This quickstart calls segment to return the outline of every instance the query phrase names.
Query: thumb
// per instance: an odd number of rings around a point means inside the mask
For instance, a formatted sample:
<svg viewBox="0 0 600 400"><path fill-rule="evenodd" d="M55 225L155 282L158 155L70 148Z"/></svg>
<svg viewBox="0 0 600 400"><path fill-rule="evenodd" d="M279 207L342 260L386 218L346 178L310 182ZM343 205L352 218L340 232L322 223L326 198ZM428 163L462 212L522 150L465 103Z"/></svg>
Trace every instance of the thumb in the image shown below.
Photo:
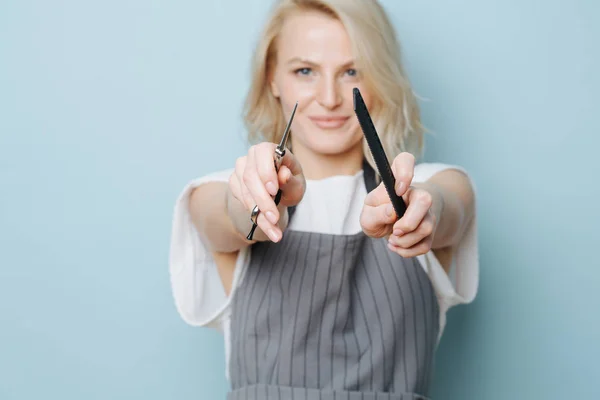
<svg viewBox="0 0 600 400"><path fill-rule="evenodd" d="M360 223L363 230L367 236L379 238L387 235L392 232L393 224L396 219L396 215L392 206L389 202L374 207L366 205L363 208L360 218Z"/></svg>
<svg viewBox="0 0 600 400"><path fill-rule="evenodd" d="M302 174L302 168L299 162L295 156L290 152L292 151L287 150L284 155L281 162L281 166L280 168L284 166L288 168L292 174L293 176Z"/></svg>
<svg viewBox="0 0 600 400"><path fill-rule="evenodd" d="M291 171L287 166L283 165L279 168L278 175L279 187L283 186L283 185L287 184L292 177L293 175Z"/></svg>
<svg viewBox="0 0 600 400"><path fill-rule="evenodd" d="M388 203L392 204L390 200L383 182L381 182L376 188L369 192L365 199L364 203L366 206L375 207L379 206Z"/></svg>
<svg viewBox="0 0 600 400"><path fill-rule="evenodd" d="M304 178L302 174L294 175L289 167L285 165L282 165L279 170L278 176L280 185L282 192L281 204L289 206L298 204L302 199L304 195L306 187Z"/></svg>

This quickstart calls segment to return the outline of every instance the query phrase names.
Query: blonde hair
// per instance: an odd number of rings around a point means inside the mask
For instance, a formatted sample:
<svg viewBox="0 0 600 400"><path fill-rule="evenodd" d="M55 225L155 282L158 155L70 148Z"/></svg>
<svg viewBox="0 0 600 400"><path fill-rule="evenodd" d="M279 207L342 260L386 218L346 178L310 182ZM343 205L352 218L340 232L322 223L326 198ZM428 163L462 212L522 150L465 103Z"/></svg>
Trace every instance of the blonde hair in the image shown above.
<svg viewBox="0 0 600 400"><path fill-rule="evenodd" d="M286 18L291 14L300 11L318 11L338 20L344 25L353 47L355 63L374 99L374 103L369 110L387 155L391 158L406 150L417 157L422 153L424 128L421 123L419 107L401 62L400 46L395 31L382 6L375 0L277 0L270 14L255 51L251 71L251 84L244 105L244 121L250 144L262 141L279 142L286 124L279 100L271 92L268 79L275 65L276 49L276 40ZM363 138L363 150L365 158L374 167L374 162L365 140Z"/></svg>

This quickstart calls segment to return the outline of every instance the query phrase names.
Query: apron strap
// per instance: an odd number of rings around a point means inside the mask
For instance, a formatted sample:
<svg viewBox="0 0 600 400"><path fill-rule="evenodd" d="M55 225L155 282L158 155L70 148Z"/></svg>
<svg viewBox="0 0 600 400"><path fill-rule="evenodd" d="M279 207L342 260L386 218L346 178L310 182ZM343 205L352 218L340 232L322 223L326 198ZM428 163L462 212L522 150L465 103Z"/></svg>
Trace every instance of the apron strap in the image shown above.
<svg viewBox="0 0 600 400"><path fill-rule="evenodd" d="M371 166L366 159L363 159L363 175L365 186L367 193L371 192L373 190L377 187L376 174L375 170ZM288 225L291 220L295 212L296 206L288 207L289 220Z"/></svg>

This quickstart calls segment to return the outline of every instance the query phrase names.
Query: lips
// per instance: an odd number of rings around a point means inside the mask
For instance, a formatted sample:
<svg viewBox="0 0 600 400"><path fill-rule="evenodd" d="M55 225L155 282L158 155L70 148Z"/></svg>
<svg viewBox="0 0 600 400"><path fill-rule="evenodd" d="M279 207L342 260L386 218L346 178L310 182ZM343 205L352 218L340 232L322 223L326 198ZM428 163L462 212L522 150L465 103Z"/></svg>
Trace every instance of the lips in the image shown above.
<svg viewBox="0 0 600 400"><path fill-rule="evenodd" d="M323 129L336 129L341 127L348 121L350 117L334 116L313 116L309 118L314 124Z"/></svg>

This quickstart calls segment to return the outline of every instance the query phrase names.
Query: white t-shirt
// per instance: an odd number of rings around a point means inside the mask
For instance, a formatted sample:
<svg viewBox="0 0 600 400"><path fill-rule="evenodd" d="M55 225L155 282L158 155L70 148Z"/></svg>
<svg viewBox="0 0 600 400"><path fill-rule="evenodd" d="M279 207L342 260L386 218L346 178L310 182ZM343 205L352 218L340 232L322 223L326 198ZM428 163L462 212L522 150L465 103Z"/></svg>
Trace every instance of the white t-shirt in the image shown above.
<svg viewBox="0 0 600 400"><path fill-rule="evenodd" d="M230 299L236 288L242 281L249 258L249 247L240 251L237 260L230 297L226 295L216 266L211 254L198 235L189 212L189 196L192 190L202 184L210 182L227 182L234 169L228 169L197 178L187 184L176 201L173 219L169 266L173 294L177 310L184 321L193 326L204 326L216 329L224 334L227 378L229 369L230 345L230 320L231 316ZM363 170L354 175L329 177L321 180L307 180L306 191L287 229L332 234L355 234L361 230L359 219L364 200L367 193L364 185ZM451 271L448 276L432 251L417 257L431 280L440 306L440 337L444 329L447 310L454 305L469 303L474 299L477 291L479 270L477 234L477 221L475 216L471 221L453 256ZM456 169L466 173L461 167L436 163L422 163L415 166L413 182L424 182L437 173L446 169Z"/></svg>

